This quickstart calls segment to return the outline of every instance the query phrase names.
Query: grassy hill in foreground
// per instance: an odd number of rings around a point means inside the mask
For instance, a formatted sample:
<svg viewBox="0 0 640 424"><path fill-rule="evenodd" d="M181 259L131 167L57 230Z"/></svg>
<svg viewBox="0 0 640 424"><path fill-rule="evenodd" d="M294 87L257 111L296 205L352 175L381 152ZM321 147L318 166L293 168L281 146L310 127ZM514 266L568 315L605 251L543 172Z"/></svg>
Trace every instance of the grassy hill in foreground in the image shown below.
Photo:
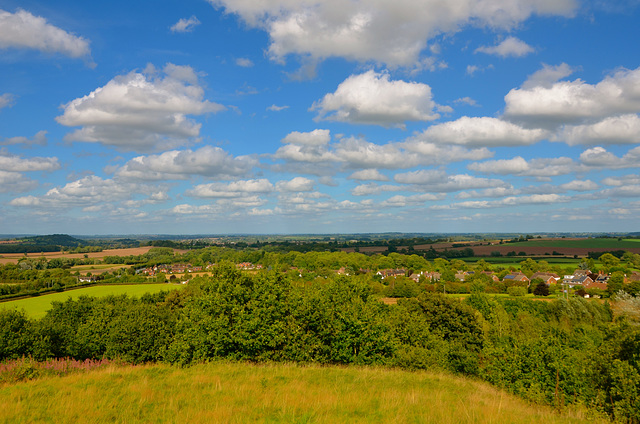
<svg viewBox="0 0 640 424"><path fill-rule="evenodd" d="M579 423L589 418L579 412L555 413L551 408L532 405L483 383L450 375L375 368L278 365L255 365L236 363L211 363L184 368L161 365L129 367L113 366L88 372L0 386L0 422L22 423L43 422L69 423L84 422L224 423L233 422L338 423L378 423L383 422L406 423ZM594 419L590 422L606 422Z"/></svg>

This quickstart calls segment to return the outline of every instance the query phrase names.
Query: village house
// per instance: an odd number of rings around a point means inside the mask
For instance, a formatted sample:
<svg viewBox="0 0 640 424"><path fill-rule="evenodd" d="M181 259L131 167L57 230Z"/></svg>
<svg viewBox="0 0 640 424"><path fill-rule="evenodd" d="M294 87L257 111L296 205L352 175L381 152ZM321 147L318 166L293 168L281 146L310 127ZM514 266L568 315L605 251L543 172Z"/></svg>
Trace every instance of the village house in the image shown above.
<svg viewBox="0 0 640 424"><path fill-rule="evenodd" d="M560 277L556 274L555 273L541 272L537 272L533 274L532 273L531 280L538 278L543 280L547 285L556 284L560 281Z"/></svg>
<svg viewBox="0 0 640 424"><path fill-rule="evenodd" d="M577 286L583 286L590 284L594 282L588 275L582 274L577 275L571 274L573 275L565 275L563 279L562 283L570 288Z"/></svg>
<svg viewBox="0 0 640 424"><path fill-rule="evenodd" d="M504 275L503 282L524 282L528 284L530 281L528 277L526 277L526 275L522 273L515 273L511 274Z"/></svg>
<svg viewBox="0 0 640 424"><path fill-rule="evenodd" d="M380 276L383 280L388 277L392 277L405 276L407 271L404 269L383 269L385 270L380 270L375 274Z"/></svg>

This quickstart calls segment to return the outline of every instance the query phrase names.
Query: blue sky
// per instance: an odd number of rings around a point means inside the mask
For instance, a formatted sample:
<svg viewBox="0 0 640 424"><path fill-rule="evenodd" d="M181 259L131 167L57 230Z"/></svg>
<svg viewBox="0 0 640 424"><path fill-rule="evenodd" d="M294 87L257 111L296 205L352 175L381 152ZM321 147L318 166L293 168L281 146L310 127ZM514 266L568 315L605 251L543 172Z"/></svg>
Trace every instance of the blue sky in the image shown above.
<svg viewBox="0 0 640 424"><path fill-rule="evenodd" d="M0 233L149 234L277 233L637 231L640 217L640 1L568 0L263 0L113 1L109 2L0 0Z"/></svg>

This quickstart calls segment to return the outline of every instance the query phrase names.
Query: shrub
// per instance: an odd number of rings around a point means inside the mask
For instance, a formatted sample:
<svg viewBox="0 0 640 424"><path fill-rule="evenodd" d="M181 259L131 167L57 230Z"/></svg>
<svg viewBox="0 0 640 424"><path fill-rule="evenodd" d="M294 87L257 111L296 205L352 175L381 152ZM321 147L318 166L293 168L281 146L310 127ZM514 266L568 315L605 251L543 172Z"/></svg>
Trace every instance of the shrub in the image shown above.
<svg viewBox="0 0 640 424"><path fill-rule="evenodd" d="M507 293L511 296L517 297L524 296L527 294L527 290L525 287L517 286L512 286L507 288Z"/></svg>

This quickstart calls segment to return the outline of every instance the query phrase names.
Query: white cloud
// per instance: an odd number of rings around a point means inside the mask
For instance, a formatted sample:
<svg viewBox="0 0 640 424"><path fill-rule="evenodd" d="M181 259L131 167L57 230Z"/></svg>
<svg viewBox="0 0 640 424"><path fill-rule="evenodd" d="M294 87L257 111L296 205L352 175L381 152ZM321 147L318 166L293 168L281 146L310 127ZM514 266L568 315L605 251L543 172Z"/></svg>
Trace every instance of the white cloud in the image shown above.
<svg viewBox="0 0 640 424"><path fill-rule="evenodd" d="M321 162L333 162L337 160L336 156L331 152L330 152L327 145L320 145L293 143L284 145L278 149L273 156L277 159L282 159L287 161L298 162L320 163ZM309 143L313 142L310 138Z"/></svg>
<svg viewBox="0 0 640 424"><path fill-rule="evenodd" d="M568 64L564 63L553 67L544 63L542 69L537 71L530 75L526 81L522 85L522 89L530 89L536 87L550 88L558 81L571 75L574 71Z"/></svg>
<svg viewBox="0 0 640 424"><path fill-rule="evenodd" d="M561 175L565 175L575 171L577 164L570 158L565 157L553 158L535 158L528 161L520 156L511 159L497 160L469 164L468 169L487 174L513 175L524 176L542 177L542 178Z"/></svg>
<svg viewBox="0 0 640 424"><path fill-rule="evenodd" d="M196 150L167 151L159 155L140 156L133 158L115 172L116 176L123 179L140 180L159 180L186 179L196 175L212 178L223 179L244 176L250 173L252 168L258 164L256 160L246 156L234 157L219 147L205 146Z"/></svg>
<svg viewBox="0 0 640 424"><path fill-rule="evenodd" d="M619 187L625 185L640 185L640 175L635 175L631 174L633 175L629 175L618 177L608 177L602 180L602 183L606 185L611 186Z"/></svg>
<svg viewBox="0 0 640 424"><path fill-rule="evenodd" d="M444 171L436 170L420 170L401 174L396 174L393 181L403 184L410 184L416 186L416 189L433 193L443 193L464 190L503 187L510 186L501 180L495 179L478 178L467 174L447 175Z"/></svg>
<svg viewBox="0 0 640 424"><path fill-rule="evenodd" d="M442 200L443 197L440 195L436 195L428 193L423 194L408 196L397 195L390 198L380 203L380 207L397 207L414 206L423 204L428 201L433 201Z"/></svg>
<svg viewBox="0 0 640 424"><path fill-rule="evenodd" d="M274 104L266 108L266 110L271 111L278 112L289 108L289 106L288 105L280 106Z"/></svg>
<svg viewBox="0 0 640 424"><path fill-rule="evenodd" d="M403 151L398 144L392 143L381 145L374 144L360 138L351 137L340 140L335 146L335 156L349 168L360 168L367 169L371 168L390 169L396 169L409 168L421 164L421 156L415 153Z"/></svg>
<svg viewBox="0 0 640 424"><path fill-rule="evenodd" d="M430 142L424 141L420 135L410 138L405 142L398 144L409 152L418 153L421 157L421 164L426 165L431 165L442 164L459 161L470 160L480 160L492 157L494 154L485 147L479 148L469 149L459 146L453 146L441 145Z"/></svg>
<svg viewBox="0 0 640 424"><path fill-rule="evenodd" d="M591 191L595 190L599 188L598 184L590 180L575 180L561 185L560 186L561 189L569 191L583 191L581 192Z"/></svg>
<svg viewBox="0 0 640 424"><path fill-rule="evenodd" d="M376 169L365 169L363 170L357 171L352 174L348 177L350 179L368 181L388 181L389 179L388 177L382 174Z"/></svg>
<svg viewBox="0 0 640 424"><path fill-rule="evenodd" d="M196 16L192 16L187 19L183 18L169 28L171 31L181 33L192 32L195 28L197 26L201 23Z"/></svg>
<svg viewBox="0 0 640 424"><path fill-rule="evenodd" d="M377 73L372 70L365 73L351 76L341 83L334 93L326 94L323 99L314 103L310 110L319 110L317 119L322 119L359 124L380 125L386 127L403 127L406 121L429 121L439 118L438 114L433 112L436 105L432 100L431 89L427 84L397 80L389 81L389 73Z"/></svg>
<svg viewBox="0 0 640 424"><path fill-rule="evenodd" d="M535 51L532 47L517 38L510 36L497 45L493 46L481 46L474 51L504 57L521 57L533 52Z"/></svg>
<svg viewBox="0 0 640 424"><path fill-rule="evenodd" d="M483 209L525 205L533 205L548 204L565 203L571 200L569 197L556 194L537 194L537 195L514 197L516 196L508 197L503 199L491 201L470 201L448 204L450 205L435 205L430 207L430 209L435 210L469 209Z"/></svg>
<svg viewBox="0 0 640 424"><path fill-rule="evenodd" d="M467 97L460 98L455 100L454 103L459 104L466 104L472 106L478 106L478 105L477 101L467 96Z"/></svg>
<svg viewBox="0 0 640 424"><path fill-rule="evenodd" d="M555 82L550 86L540 85L511 90L505 97L505 116L510 119L523 122L541 127L551 127L563 124L584 124L596 122L605 118L624 114L640 112L640 68L633 70L619 70L595 85L588 84L581 80Z"/></svg>
<svg viewBox="0 0 640 424"><path fill-rule="evenodd" d="M225 110L224 106L204 100L204 89L197 84L197 75L191 67L166 64L163 77L150 65L144 73L134 72L118 77L84 97L75 99L64 106L64 114L56 118L57 123L67 126L80 126L83 127L65 136L65 140L70 141L99 142L122 150L147 151L171 148L186 144L194 140L199 134L201 125L188 118L187 115L198 115Z"/></svg>
<svg viewBox="0 0 640 424"><path fill-rule="evenodd" d="M640 162L640 146L629 150L626 154L621 157L619 157L608 151L605 148L598 146L585 150L580 156L580 162L588 167L597 168L605 168L620 169L637 167Z"/></svg>
<svg viewBox="0 0 640 424"><path fill-rule="evenodd" d="M520 190L515 189L512 187L498 187L494 188L491 188L478 191L478 190L467 191L458 193L455 197L458 199L481 198L487 198L485 197L495 198L499 198L516 195L520 194Z"/></svg>
<svg viewBox="0 0 640 424"><path fill-rule="evenodd" d="M238 66L247 68L255 66L254 65L254 64L250 59L246 58L237 58L236 61L236 65Z"/></svg>
<svg viewBox="0 0 640 424"><path fill-rule="evenodd" d="M563 127L559 132L554 135L553 140L566 142L569 145L588 144L635 144L640 142L640 117L636 114L625 115L609 117L593 124L572 126L568 125Z"/></svg>
<svg viewBox="0 0 640 424"><path fill-rule="evenodd" d="M539 129L526 129L514 124L500 119L488 117L464 117L455 120L431 126L421 134L409 140L420 141L430 143L467 145L472 146L487 146L491 147L502 146L508 146L531 145L543 139L548 135L547 131Z"/></svg>
<svg viewBox="0 0 640 424"><path fill-rule="evenodd" d="M37 182L26 177L18 172L10 172L0 169L0 193L15 192L13 193L24 192L35 188L39 185Z"/></svg>
<svg viewBox="0 0 640 424"><path fill-rule="evenodd" d="M399 186L391 185L379 185L375 183L369 183L356 186L351 192L352 195L357 196L377 195L386 192L402 191L404 188Z"/></svg>
<svg viewBox="0 0 640 424"><path fill-rule="evenodd" d="M305 146L323 146L328 144L331 139L329 130L323 130L317 129L310 132L299 132L295 131L288 134L282 141L282 143L298 145Z"/></svg>
<svg viewBox="0 0 640 424"><path fill-rule="evenodd" d="M13 199L10 204L16 206L37 206L51 208L87 207L103 203L111 204L131 200L137 195L153 196L157 197L159 189L157 186L120 182L113 179L103 179L97 176L91 175L69 183L63 186L50 189L45 195L38 197L30 196Z"/></svg>
<svg viewBox="0 0 640 424"><path fill-rule="evenodd" d="M315 183L313 180L303 177L296 177L289 181L280 181L276 183L276 190L283 192L306 192L313 191Z"/></svg>
<svg viewBox="0 0 640 424"><path fill-rule="evenodd" d="M75 58L85 57L90 55L89 43L86 39L76 36L48 23L46 19L34 15L24 10L19 10L13 14L0 9L0 48L25 48L34 49L49 53L60 53Z"/></svg>
<svg viewBox="0 0 640 424"><path fill-rule="evenodd" d="M197 185L192 189L186 191L187 196L202 198L236 198L246 196L247 194L264 193L269 193L274 190L274 186L266 179L255 179L251 180L244 180L227 183L213 183Z"/></svg>
<svg viewBox="0 0 640 424"><path fill-rule="evenodd" d="M34 146L32 145L45 146L47 143L47 136L46 138L47 131L42 130L37 133L30 139L22 136L14 137L7 138L1 141L0 140L0 145L22 145L23 147Z"/></svg>
<svg viewBox="0 0 640 424"><path fill-rule="evenodd" d="M11 107L13 104L15 100L15 96L9 93L5 93L5 94L0 95L0 109L7 107Z"/></svg>
<svg viewBox="0 0 640 424"><path fill-rule="evenodd" d="M571 16L579 5L575 0L540 1L520 0L482 0L478 1L458 0L439 1L423 0L407 0L366 2L335 0L270 0L258 2L242 0L209 0L212 5L225 8L226 12L238 14L249 26L262 28L270 34L271 42L268 51L272 59L282 62L287 55L293 54L320 59L335 56L360 61L373 61L385 63L391 66L411 66L417 63L421 52L426 49L429 40L442 33L453 33L468 25L498 29L511 29L534 14Z"/></svg>
<svg viewBox="0 0 640 424"><path fill-rule="evenodd" d="M13 172L55 171L61 168L56 157L44 157L22 158L18 156L10 154L4 150L0 150L0 170L4 171Z"/></svg>

